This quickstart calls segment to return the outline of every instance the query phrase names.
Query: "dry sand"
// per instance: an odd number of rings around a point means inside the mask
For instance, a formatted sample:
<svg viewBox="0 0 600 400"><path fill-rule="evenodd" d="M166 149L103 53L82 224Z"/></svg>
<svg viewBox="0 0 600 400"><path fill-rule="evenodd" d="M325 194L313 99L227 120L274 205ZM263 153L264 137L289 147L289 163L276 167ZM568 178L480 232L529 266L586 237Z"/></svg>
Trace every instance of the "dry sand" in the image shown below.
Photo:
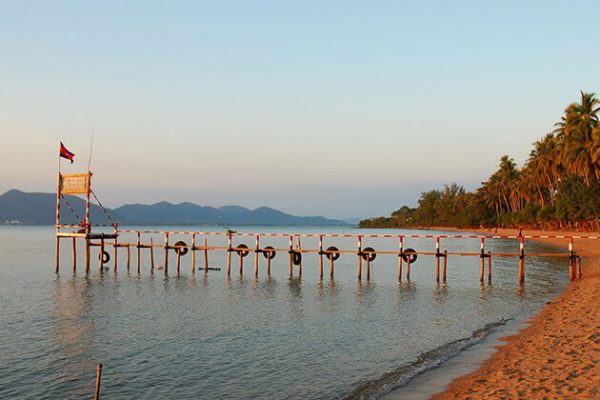
<svg viewBox="0 0 600 400"><path fill-rule="evenodd" d="M502 339L507 343L498 347L498 351L476 371L454 380L444 392L434 395L434 399L600 399L600 256L600 240L576 240L574 248L578 254L584 256L583 277L580 281L571 282L560 296L545 306L523 331L516 335ZM593 233L536 231L524 230L522 235L598 235ZM562 239L542 239L543 242L567 247L569 241ZM517 234L518 230L497 230L498 234Z"/></svg>

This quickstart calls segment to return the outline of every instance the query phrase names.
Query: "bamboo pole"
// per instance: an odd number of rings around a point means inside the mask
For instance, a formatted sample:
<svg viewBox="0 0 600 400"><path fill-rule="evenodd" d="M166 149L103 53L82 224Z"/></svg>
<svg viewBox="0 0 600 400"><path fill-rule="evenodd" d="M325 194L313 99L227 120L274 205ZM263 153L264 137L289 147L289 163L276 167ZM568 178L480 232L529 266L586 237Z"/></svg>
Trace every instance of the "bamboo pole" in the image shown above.
<svg viewBox="0 0 600 400"><path fill-rule="evenodd" d="M302 251L300 239L298 236L297 241L297 250L300 254L300 256L302 255ZM300 262L298 266L299 268L298 272L299 274L299 278L303 277L302 276L302 261L300 258Z"/></svg>
<svg viewBox="0 0 600 400"><path fill-rule="evenodd" d="M57 234L56 239L55 249L56 265L55 272L57 273L59 272L60 256L60 238Z"/></svg>
<svg viewBox="0 0 600 400"><path fill-rule="evenodd" d="M333 254L330 254L328 255L330 267L330 279L333 280L334 278L334 267Z"/></svg>
<svg viewBox="0 0 600 400"><path fill-rule="evenodd" d="M85 242L86 240L85 251L85 266L86 274L90 273L89 272L90 266L90 260L91 256L90 251L90 240L86 237Z"/></svg>
<svg viewBox="0 0 600 400"><path fill-rule="evenodd" d="M519 284L523 284L525 279L524 276L525 273L524 258L520 258L519 271Z"/></svg>
<svg viewBox="0 0 600 400"><path fill-rule="evenodd" d="M228 243L227 266L227 277L230 277L231 273L231 253L232 239L232 235L230 234L228 234Z"/></svg>
<svg viewBox="0 0 600 400"><path fill-rule="evenodd" d="M169 240L169 233L167 232L165 233L164 244L164 273L167 274L168 274L168 260Z"/></svg>
<svg viewBox="0 0 600 400"><path fill-rule="evenodd" d="M362 236L358 234L357 241L357 249L358 265L358 269L357 274L358 280L362 280Z"/></svg>
<svg viewBox="0 0 600 400"><path fill-rule="evenodd" d="M320 279L322 282L323 278L323 247L322 242L323 236L321 235L319 235L319 273Z"/></svg>
<svg viewBox="0 0 600 400"><path fill-rule="evenodd" d="M485 259L485 255L484 255L480 257L480 276L479 274L480 282L483 283L484 281L484 277Z"/></svg>
<svg viewBox="0 0 600 400"><path fill-rule="evenodd" d="M209 269L208 251L207 248L207 238L204 238L203 242L204 246L204 269L205 273L207 273Z"/></svg>
<svg viewBox="0 0 600 400"><path fill-rule="evenodd" d="M191 256L191 269L192 275L195 275L195 264L196 248L195 239L196 235L194 234L192 234L192 238L191 251L192 251Z"/></svg>
<svg viewBox="0 0 600 400"><path fill-rule="evenodd" d="M520 245L519 256L520 260L519 271L519 283L523 285L525 278L525 266L524 259L525 261L524 243L524 239L521 235L520 240Z"/></svg>
<svg viewBox="0 0 600 400"><path fill-rule="evenodd" d="M259 259L258 261L259 253L259 237L258 233L255 237L255 252L254 256L255 272L255 277L258 277L259 273Z"/></svg>
<svg viewBox="0 0 600 400"><path fill-rule="evenodd" d="M293 235L290 235L289 238L289 277L290 279L293 278Z"/></svg>
<svg viewBox="0 0 600 400"><path fill-rule="evenodd" d="M436 260L436 266L435 270L436 278L436 282L439 283L440 279L440 261L439 242L439 238L436 238L435 246L436 248L436 256L435 254Z"/></svg>
<svg viewBox="0 0 600 400"><path fill-rule="evenodd" d="M399 238L399 243L398 262L398 282L402 282L402 276L403 258L402 256L403 252L403 238L401 235Z"/></svg>
<svg viewBox="0 0 600 400"><path fill-rule="evenodd" d="M447 250L445 250L444 253L443 270L442 275L443 283L446 283L447 273Z"/></svg>
<svg viewBox="0 0 600 400"><path fill-rule="evenodd" d="M492 261L491 252L488 252L487 259L488 257L488 276L487 274L488 285L491 285L492 281Z"/></svg>
<svg viewBox="0 0 600 400"><path fill-rule="evenodd" d="M154 259L154 253L153 238L150 238L150 253L151 269L151 273L155 272L154 271L155 266Z"/></svg>
<svg viewBox="0 0 600 400"><path fill-rule="evenodd" d="M96 378L95 395L94 399L97 400L101 399L100 398L100 392L101 378L103 365L100 363L98 364L97 365L97 374Z"/></svg>
<svg viewBox="0 0 600 400"><path fill-rule="evenodd" d="M104 238L101 238L100 254L99 259L99 265L101 272L103 268L103 258L104 250Z"/></svg>
<svg viewBox="0 0 600 400"><path fill-rule="evenodd" d="M72 262L73 272L76 272L76 239L74 236L72 239Z"/></svg>
<svg viewBox="0 0 600 400"><path fill-rule="evenodd" d="M141 235L140 231L137 231L137 273L140 274L141 262L141 247L140 239L141 241L140 235Z"/></svg>
<svg viewBox="0 0 600 400"><path fill-rule="evenodd" d="M118 256L118 239L115 237L113 245L114 253L114 270L115 274L117 272Z"/></svg>

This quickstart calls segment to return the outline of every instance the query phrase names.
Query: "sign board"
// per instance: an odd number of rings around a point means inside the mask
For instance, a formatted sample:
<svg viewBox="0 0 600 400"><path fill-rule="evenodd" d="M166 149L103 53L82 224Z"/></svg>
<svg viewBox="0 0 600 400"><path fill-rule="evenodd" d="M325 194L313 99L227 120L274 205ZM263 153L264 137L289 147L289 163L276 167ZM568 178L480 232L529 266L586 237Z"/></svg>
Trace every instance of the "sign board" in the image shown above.
<svg viewBox="0 0 600 400"><path fill-rule="evenodd" d="M90 189L91 173L84 173L80 174L60 174L60 195L69 194L87 194Z"/></svg>

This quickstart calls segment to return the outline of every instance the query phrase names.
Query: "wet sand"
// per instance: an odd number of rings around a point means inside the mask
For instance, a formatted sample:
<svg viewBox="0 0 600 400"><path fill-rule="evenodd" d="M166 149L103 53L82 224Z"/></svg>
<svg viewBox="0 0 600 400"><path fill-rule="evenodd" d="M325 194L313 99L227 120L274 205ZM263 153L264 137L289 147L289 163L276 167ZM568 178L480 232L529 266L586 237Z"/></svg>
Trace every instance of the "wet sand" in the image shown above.
<svg viewBox="0 0 600 400"><path fill-rule="evenodd" d="M532 319L526 328L517 334L501 339L506 343L498 347L498 351L476 371L455 379L444 392L433 395L433 399L553 399L557 398L600 399L600 256L600 240L575 240L574 250L584 258L582 279L569 284L562 294L544 307L540 313ZM593 233L536 231L524 230L522 235L598 235ZM564 239L539 239L543 242L568 247L568 241ZM495 233L505 235L515 235L519 231L500 229Z"/></svg>

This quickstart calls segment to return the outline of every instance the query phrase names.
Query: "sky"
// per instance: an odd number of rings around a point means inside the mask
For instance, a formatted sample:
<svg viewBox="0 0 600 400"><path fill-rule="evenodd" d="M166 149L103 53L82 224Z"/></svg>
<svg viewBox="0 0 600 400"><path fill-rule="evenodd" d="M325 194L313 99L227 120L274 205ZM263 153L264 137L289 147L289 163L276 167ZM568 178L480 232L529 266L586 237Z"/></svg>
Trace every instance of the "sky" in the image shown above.
<svg viewBox="0 0 600 400"><path fill-rule="evenodd" d="M553 129L568 104L579 99L579 91L600 92L599 1L161 1L0 1L0 193L15 187L24 191L55 192L59 141L76 154L74 165L62 162L63 173L87 171L93 135L91 166L94 190L110 208L127 203L190 202L211 206L238 205L254 208L265 205L298 215L322 215L336 218L385 216L405 204L415 206L421 192L455 182L473 190L494 171L501 156L507 153L522 165L534 141Z"/></svg>

